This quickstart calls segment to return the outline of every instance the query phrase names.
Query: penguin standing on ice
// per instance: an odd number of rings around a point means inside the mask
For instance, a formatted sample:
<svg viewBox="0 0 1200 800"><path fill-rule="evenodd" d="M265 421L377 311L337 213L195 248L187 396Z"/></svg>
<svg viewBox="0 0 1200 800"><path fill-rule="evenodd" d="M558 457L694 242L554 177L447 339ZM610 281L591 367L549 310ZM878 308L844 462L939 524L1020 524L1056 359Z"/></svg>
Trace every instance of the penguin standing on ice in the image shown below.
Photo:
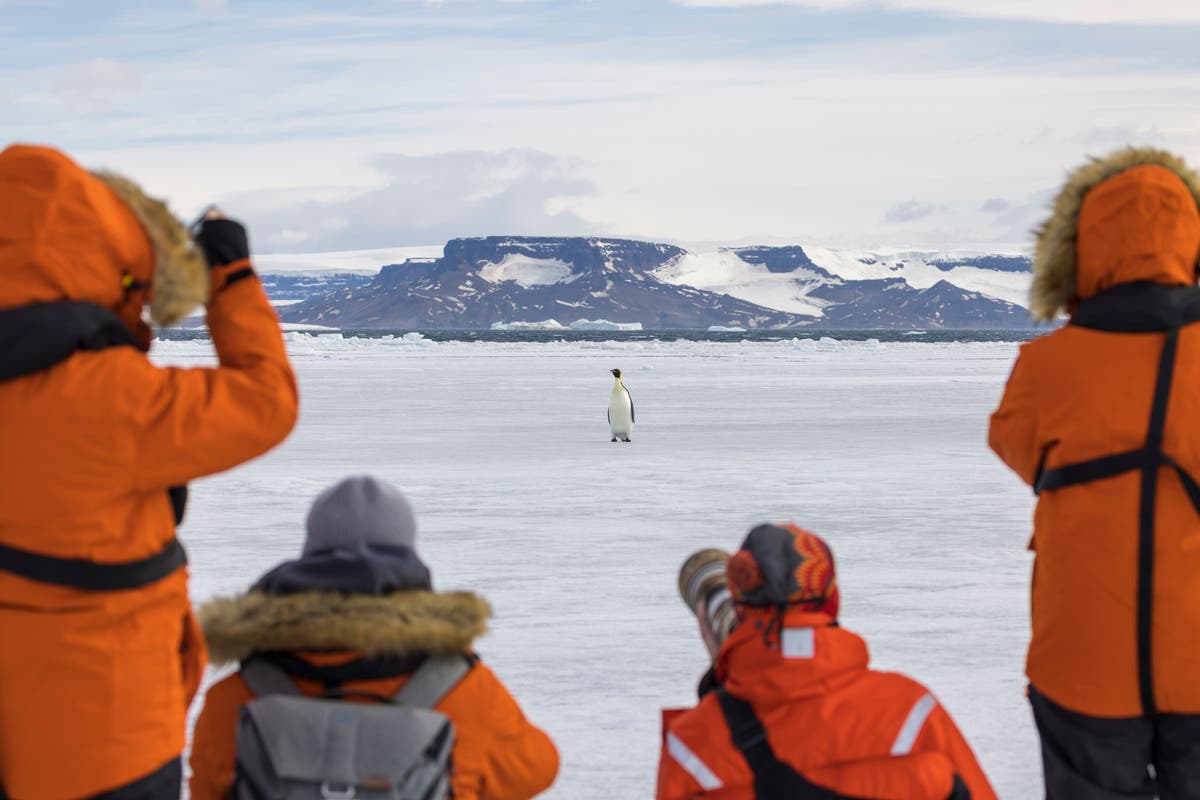
<svg viewBox="0 0 1200 800"><path fill-rule="evenodd" d="M621 378L621 372L618 368L610 370L615 379L608 407L608 416L612 437L611 441L616 443L619 439L625 442L631 442L631 436L635 419L634 408L629 392L623 384Z"/></svg>

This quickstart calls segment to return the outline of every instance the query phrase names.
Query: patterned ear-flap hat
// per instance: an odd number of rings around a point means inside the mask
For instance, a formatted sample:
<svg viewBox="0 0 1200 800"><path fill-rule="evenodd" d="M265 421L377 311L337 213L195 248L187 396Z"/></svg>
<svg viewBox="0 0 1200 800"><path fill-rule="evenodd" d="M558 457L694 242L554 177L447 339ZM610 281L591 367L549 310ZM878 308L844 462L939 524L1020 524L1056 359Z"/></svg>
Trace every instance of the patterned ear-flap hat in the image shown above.
<svg viewBox="0 0 1200 800"><path fill-rule="evenodd" d="M738 551L730 559L727 566L727 581L735 602L752 606L798 606L810 611L822 612L836 620L840 605L834 560L828 545L817 535L789 523L759 525L749 532Z"/></svg>
<svg viewBox="0 0 1200 800"><path fill-rule="evenodd" d="M171 212L164 202L149 196L133 181L111 172L98 171L91 174L106 185L130 208L151 241L155 257L155 267L150 293L150 317L157 326L168 326L184 318L198 306L208 301L210 288L208 267L201 250L194 243L186 228Z"/></svg>

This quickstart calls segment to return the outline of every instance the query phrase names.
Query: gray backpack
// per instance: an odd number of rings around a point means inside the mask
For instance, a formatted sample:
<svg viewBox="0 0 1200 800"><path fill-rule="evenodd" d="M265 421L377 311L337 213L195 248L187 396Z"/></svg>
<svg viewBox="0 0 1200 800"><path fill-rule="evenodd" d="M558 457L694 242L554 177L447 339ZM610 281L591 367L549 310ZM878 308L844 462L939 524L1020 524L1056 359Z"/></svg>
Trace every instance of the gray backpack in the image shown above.
<svg viewBox="0 0 1200 800"><path fill-rule="evenodd" d="M263 658L252 658L243 665L241 674L256 698L241 707L237 730L235 778L230 797L241 800L441 800L449 796L450 755L456 738L451 721L443 714L432 709L471 668L465 656L427 658L395 697L373 704L304 696L284 671Z"/></svg>

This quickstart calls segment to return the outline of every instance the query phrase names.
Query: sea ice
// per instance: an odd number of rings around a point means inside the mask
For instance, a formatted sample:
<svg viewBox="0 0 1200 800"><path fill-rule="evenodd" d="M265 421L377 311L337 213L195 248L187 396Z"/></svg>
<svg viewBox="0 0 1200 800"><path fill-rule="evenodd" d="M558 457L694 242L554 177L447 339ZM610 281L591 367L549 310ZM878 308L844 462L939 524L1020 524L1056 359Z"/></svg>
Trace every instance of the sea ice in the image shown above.
<svg viewBox="0 0 1200 800"><path fill-rule="evenodd" d="M491 599L496 617L477 649L513 691L529 717L553 735L563 757L560 777L546 797L571 800L651 797L659 751L659 706L689 706L707 658L691 617L676 595L676 570L688 553L705 546L735 548L749 527L768 520L792 520L825 536L837 554L845 626L867 637L876 667L904 671L929 685L965 731L1002 798L1038 797L1040 758L1024 695L1023 660L1028 631L1029 531L1033 498L985 447L986 427L1015 355L1016 344L860 343L796 338L773 342L631 342L479 343L357 339L289 334L288 341L300 382L302 416L286 444L243 467L193 483L192 500L180 534L190 552L194 600L242 591L265 569L299 552L307 504L321 489L349 473L372 473L404 487L419 514L419 547L440 589L472 588ZM639 414L634 444L611 446L604 412L615 366L627 374ZM208 342L156 342L154 356L161 364L215 364Z"/></svg>

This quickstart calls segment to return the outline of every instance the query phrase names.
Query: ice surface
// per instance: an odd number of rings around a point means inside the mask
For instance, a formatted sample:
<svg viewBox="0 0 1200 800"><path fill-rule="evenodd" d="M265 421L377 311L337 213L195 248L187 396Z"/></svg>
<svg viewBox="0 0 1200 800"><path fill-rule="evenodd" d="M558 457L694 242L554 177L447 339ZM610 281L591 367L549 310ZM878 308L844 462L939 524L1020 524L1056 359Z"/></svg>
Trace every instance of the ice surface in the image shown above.
<svg viewBox="0 0 1200 800"><path fill-rule="evenodd" d="M580 276L572 273L571 265L558 259L540 259L517 253L509 253L498 263L488 263L479 270L479 276L493 283L512 281L525 288L560 283L570 283Z"/></svg>
<svg viewBox="0 0 1200 800"><path fill-rule="evenodd" d="M894 250L872 252L837 250L805 246L805 252L815 264L842 278L850 280L864 280L900 277L914 289L926 289L943 279L964 290L977 292L1021 306L1027 306L1031 275L1027 272L1010 272L967 266L958 266L943 271L929 262L940 260L986 255L980 252L943 252Z"/></svg>
<svg viewBox="0 0 1200 800"><path fill-rule="evenodd" d="M820 317L827 302L819 298L807 296L809 291L829 282L810 270L799 270L789 273L771 273L764 265L747 263L731 250L720 250L715 252L686 253L653 273L658 279L674 285L682 284L705 290L727 294L736 298L767 307L797 314Z"/></svg>
<svg viewBox="0 0 1200 800"><path fill-rule="evenodd" d="M687 253L654 272L655 277L673 285L682 284L730 295L749 302L792 313L820 317L828 301L808 295L811 291L833 281L811 270L801 269L787 273L771 273L764 265L747 263L732 248L714 251ZM843 279L858 280L901 278L912 288L923 289L945 280L967 291L972 291L1020 305L1028 303L1030 274L964 266L943 270L931 263L940 259L978 255L983 253L943 253L927 251L862 251L834 250L806 245L804 249L814 264Z"/></svg>
<svg viewBox="0 0 1200 800"><path fill-rule="evenodd" d="M659 707L691 705L706 656L691 617L675 594L676 571L686 555L703 546L735 547L749 527L766 520L794 520L826 536L835 550L841 579L844 625L868 638L876 667L904 671L929 685L962 726L1002 798L1040 797L1039 754L1022 691L1027 625L1031 496L985 447L986 425L1016 352L1016 345L843 342L832 339L770 342L483 343L348 339L292 333L287 338L302 387L299 427L282 447L245 466L195 483L182 537L190 550L194 599L241 591L272 564L298 554L307 504L322 488L350 473L373 473L404 487L418 512L421 550L440 589L469 588L488 596L496 610L491 632L477 646L532 719L554 737L563 757L562 771L548 797L569 800L651 797L659 748ZM622 370L637 401L638 421L632 444L610 444L605 412L614 366ZM214 364L207 342L157 342L153 354L161 363Z"/></svg>
<svg viewBox="0 0 1200 800"><path fill-rule="evenodd" d="M376 273L384 265L402 263L409 259L436 259L443 255L443 245L420 246L309 253L256 254L254 260L256 268L262 273L300 272L317 274L332 272L363 272Z"/></svg>
<svg viewBox="0 0 1200 800"><path fill-rule="evenodd" d="M529 321L495 322L490 325L491 330L512 331L539 330L566 330L609 331L643 331L642 323L638 322L630 323L623 323L600 320L578 319L566 326L553 319L539 321ZM579 305L565 303L563 305Z"/></svg>

